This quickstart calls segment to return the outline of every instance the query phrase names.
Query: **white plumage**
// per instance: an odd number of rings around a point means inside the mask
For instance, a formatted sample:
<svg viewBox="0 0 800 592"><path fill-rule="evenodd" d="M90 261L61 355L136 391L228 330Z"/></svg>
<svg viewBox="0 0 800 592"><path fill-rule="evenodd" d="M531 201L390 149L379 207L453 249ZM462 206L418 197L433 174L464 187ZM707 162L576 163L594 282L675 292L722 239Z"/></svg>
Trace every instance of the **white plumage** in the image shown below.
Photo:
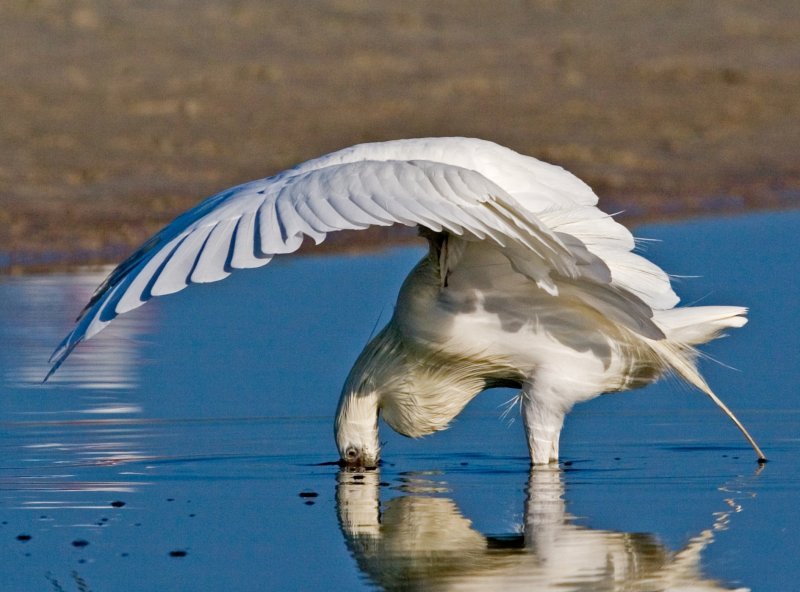
<svg viewBox="0 0 800 592"><path fill-rule="evenodd" d="M344 462L372 466L379 458L378 414L400 433L416 437L444 428L478 392L494 385L519 386L532 462L556 462L562 420L573 404L607 392L642 386L670 369L708 394L734 420L763 460L763 454L741 424L708 387L696 370L693 346L717 337L725 328L745 325L745 308L718 306L679 308L668 277L660 268L633 252L635 242L630 232L596 207L597 197L586 184L562 169L484 140L461 138L430 138L357 145L307 162L269 178L240 185L212 197L177 218L114 270L94 294L75 327L52 355L52 374L81 340L91 338L118 315L138 307L152 297L177 292L190 284L219 281L235 270L263 266L275 256L296 251L307 236L319 243L332 231L398 224L419 227L431 250L405 280L392 321L366 347L352 369L342 393L336 419L336 442Z"/></svg>

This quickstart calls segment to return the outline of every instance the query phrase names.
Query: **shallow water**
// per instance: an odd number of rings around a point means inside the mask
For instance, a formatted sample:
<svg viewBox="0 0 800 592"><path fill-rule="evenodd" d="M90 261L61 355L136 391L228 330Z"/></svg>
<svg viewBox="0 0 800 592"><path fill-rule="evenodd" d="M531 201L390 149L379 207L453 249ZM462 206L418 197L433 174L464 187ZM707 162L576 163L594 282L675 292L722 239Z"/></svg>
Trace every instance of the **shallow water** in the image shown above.
<svg viewBox="0 0 800 592"><path fill-rule="evenodd" d="M47 357L104 273L0 278L0 590L151 590L460 589L658 590L670 588L788 590L800 580L797 492L800 485L800 412L796 358L800 345L797 309L800 211L644 227L637 234L665 241L647 246L649 255L675 274L703 276L678 280L683 301L750 305L750 324L704 349L717 361L703 364L708 381L753 433L771 460L761 469L740 433L702 396L670 380L637 392L601 398L578 407L566 421L560 469L529 471L521 421L499 418L511 391L488 392L473 402L449 431L415 442L383 429L385 463L378 473L346 474L325 463L336 459L331 420L346 372L377 323L387 321L398 286L422 251L407 248L359 257L292 258L154 302L118 320L101 336L79 348L49 384L41 385Z"/></svg>

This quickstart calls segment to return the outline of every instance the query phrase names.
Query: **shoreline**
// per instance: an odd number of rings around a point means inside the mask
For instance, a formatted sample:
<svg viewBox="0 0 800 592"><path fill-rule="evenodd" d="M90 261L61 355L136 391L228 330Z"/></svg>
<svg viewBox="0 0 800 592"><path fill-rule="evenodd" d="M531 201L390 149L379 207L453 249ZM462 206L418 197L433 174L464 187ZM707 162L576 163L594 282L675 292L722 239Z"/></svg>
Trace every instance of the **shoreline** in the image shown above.
<svg viewBox="0 0 800 592"><path fill-rule="evenodd" d="M669 203L659 211L647 210L646 204L622 200L600 200L600 206L609 213L619 212L618 220L634 231L637 226L650 223L679 221L722 216L742 216L761 212L791 210L800 207L800 189L788 189L773 191L770 198L750 202L741 196L721 195ZM20 249L0 252L0 276L23 275L38 273L68 272L87 267L115 265L121 262L151 236L142 230L141 242L128 242L104 245L99 248L63 248L45 251L40 249ZM418 236L415 228L398 225L388 227L374 227L361 231L342 231L330 234L319 246L307 239L298 251L290 255L327 255L368 253L404 245L423 244ZM76 234L75 241L81 245L81 236Z"/></svg>

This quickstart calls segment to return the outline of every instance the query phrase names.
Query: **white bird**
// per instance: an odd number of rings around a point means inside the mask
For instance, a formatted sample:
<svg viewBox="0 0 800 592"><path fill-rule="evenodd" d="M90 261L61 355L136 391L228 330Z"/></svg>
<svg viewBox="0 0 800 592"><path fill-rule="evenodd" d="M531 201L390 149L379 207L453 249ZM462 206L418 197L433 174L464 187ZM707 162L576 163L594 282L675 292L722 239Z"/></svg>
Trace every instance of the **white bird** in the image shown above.
<svg viewBox="0 0 800 592"><path fill-rule="evenodd" d="M335 440L343 463L371 467L379 461L378 417L405 436L418 437L443 429L481 391L494 386L517 386L532 464L556 463L563 419L573 405L604 393L644 386L670 370L708 395L737 425L763 461L765 457L745 428L708 386L696 368L694 346L716 338L726 328L745 325L747 308L727 306L675 307L678 301L665 271L633 252L635 240L628 230L596 207L598 198L587 185L567 171L487 141L464 138L426 138L357 145L309 161L271 177L234 187L211 197L175 219L115 269L99 287L78 319L78 324L53 353L49 377L81 341L93 337L118 315L137 308L152 297L178 292L190 284L219 281L235 270L266 265L274 256L296 251L307 236L318 244L332 231L399 224L418 227L431 248L403 283L392 319L362 351L343 386L335 421Z"/></svg>

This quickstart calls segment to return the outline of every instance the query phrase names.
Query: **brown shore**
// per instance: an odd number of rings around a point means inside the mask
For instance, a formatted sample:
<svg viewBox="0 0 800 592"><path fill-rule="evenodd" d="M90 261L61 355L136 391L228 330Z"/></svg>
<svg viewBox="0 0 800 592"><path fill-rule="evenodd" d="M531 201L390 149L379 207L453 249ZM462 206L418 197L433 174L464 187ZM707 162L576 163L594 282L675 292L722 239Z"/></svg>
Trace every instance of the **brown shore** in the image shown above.
<svg viewBox="0 0 800 592"><path fill-rule="evenodd" d="M694 2L468 1L423 2L194 0L128 2L124 0L3 0L0 11L0 271L116 261L178 213L226 186L268 175L306 159L358 142L408 137L455 135L483 137L566 167L594 187L607 211L624 210L628 222L800 205L800 5L795 0ZM364 248L377 240L405 240L409 234L381 231L361 236L350 234L332 242L337 249Z"/></svg>

